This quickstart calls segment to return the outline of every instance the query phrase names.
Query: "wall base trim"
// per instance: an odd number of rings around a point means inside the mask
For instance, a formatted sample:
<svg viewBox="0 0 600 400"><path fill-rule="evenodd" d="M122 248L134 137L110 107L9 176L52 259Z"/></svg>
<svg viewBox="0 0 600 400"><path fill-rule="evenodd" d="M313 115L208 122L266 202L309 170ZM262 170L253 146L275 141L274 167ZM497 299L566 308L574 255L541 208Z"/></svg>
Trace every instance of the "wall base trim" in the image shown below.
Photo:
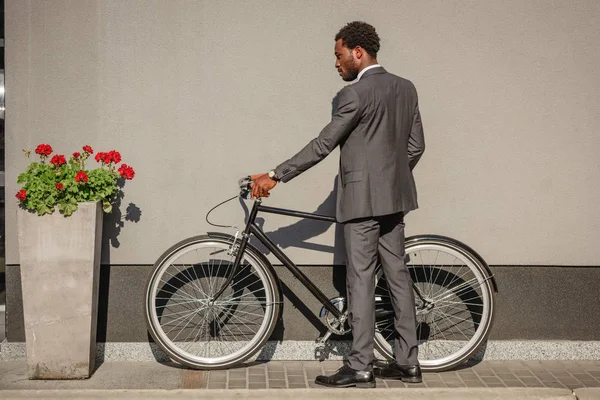
<svg viewBox="0 0 600 400"><path fill-rule="evenodd" d="M481 360L600 360L600 341L560 341L538 340L525 341L511 340L490 341L474 358ZM270 341L258 354L254 356L252 360L342 360L349 353L351 341L331 341L324 349L319 350L314 341L294 341L290 340L282 342ZM100 361L114 362L125 361L168 361L168 357L153 343L124 343L111 342L107 343L97 343L96 359ZM26 348L24 342L9 342L5 341L0 344L0 361L26 360Z"/></svg>

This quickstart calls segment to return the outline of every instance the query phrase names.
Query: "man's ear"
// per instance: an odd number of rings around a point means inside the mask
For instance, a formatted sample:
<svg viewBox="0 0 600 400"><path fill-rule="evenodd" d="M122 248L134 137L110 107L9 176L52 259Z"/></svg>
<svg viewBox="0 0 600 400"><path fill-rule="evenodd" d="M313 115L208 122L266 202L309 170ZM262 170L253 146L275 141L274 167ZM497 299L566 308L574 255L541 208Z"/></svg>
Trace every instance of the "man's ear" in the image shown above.
<svg viewBox="0 0 600 400"><path fill-rule="evenodd" d="M364 53L364 49L361 48L363 47L358 46L353 49L354 57L360 60L363 57Z"/></svg>

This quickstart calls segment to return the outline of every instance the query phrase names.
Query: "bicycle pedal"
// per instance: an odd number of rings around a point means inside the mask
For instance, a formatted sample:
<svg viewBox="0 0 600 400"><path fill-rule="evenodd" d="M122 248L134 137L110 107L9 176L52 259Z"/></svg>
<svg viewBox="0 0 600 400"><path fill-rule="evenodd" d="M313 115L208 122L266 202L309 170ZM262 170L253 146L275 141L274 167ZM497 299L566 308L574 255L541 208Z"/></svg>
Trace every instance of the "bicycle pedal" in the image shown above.
<svg viewBox="0 0 600 400"><path fill-rule="evenodd" d="M324 347L327 342L331 336L332 334L332 332L331 331L327 331L324 335L316 339L316 342L318 346L320 346L319 345Z"/></svg>

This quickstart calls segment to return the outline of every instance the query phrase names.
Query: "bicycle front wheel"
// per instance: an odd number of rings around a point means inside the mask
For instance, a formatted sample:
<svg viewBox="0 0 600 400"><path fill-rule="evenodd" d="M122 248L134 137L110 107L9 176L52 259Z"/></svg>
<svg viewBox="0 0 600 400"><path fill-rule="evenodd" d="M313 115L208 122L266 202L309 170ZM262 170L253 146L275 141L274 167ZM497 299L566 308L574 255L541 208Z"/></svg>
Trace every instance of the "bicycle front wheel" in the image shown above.
<svg viewBox="0 0 600 400"><path fill-rule="evenodd" d="M158 260L146 288L146 318L149 331L154 340L171 359L191 368L207 369L226 368L245 361L263 346L273 331L279 312L280 296L275 279L265 261L249 249L245 251L241 264L235 273L231 282L216 300L214 296L226 282L232 272L235 257L232 253L232 241L221 237L200 236L182 241L169 249Z"/></svg>
<svg viewBox="0 0 600 400"><path fill-rule="evenodd" d="M480 258L468 247L452 239L436 236L421 236L407 240L406 247L407 263L413 283L416 303L417 325L417 337L419 345L419 361L423 370L430 371L442 371L456 367L472 357L487 339L492 324L494 307L494 292L490 276ZM375 344L377 349L385 358L393 360L393 347L396 334L394 328L394 314L385 278L380 267L376 275L376 327Z"/></svg>

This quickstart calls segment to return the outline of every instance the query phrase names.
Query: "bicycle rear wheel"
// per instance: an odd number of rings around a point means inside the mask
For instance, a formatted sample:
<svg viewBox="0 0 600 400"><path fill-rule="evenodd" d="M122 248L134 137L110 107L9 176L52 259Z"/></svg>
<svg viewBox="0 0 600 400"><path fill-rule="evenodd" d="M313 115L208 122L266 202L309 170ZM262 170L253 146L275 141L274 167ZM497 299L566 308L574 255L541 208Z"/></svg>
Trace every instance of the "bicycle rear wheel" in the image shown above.
<svg viewBox="0 0 600 400"><path fill-rule="evenodd" d="M408 239L406 245L407 264L412 278L415 294L417 317L417 336L419 343L419 361L423 370L440 371L451 369L461 364L474 355L488 337L492 323L494 307L494 292L490 276L482 260L468 247L452 239L436 236L421 236ZM393 346L395 335L393 310L382 268L378 269L376 277L376 326L375 345L380 354L393 361Z"/></svg>
<svg viewBox="0 0 600 400"><path fill-rule="evenodd" d="M245 361L263 346L272 332L279 314L280 296L277 284L266 262L248 246L242 261L231 282L220 297L215 300L214 296L225 283L232 270L235 256L231 253L232 241L218 237L200 236L185 240L173 246L160 257L146 287L146 318L149 331L154 340L171 359L191 368L207 369L226 368Z"/></svg>

